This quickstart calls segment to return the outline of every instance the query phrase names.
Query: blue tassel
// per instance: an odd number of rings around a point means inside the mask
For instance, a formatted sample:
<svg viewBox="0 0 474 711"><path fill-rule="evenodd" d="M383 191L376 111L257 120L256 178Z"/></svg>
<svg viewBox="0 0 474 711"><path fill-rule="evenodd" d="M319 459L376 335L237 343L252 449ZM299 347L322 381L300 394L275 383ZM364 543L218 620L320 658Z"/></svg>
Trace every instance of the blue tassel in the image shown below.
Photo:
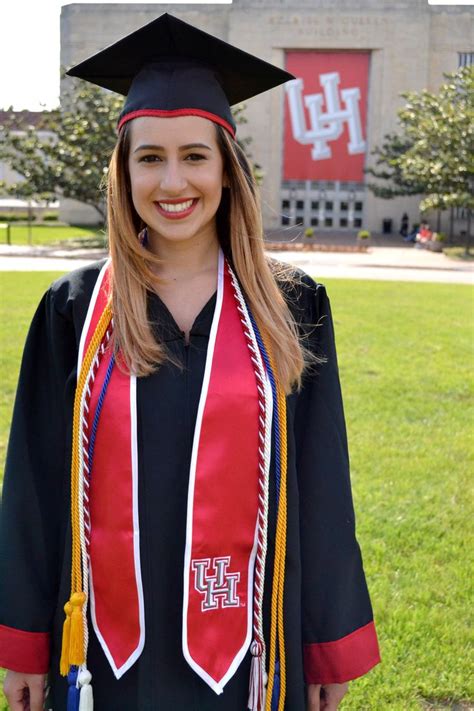
<svg viewBox="0 0 474 711"><path fill-rule="evenodd" d="M280 665L279 661L276 661L275 666L274 682L272 695L271 706L271 711L278 711L278 707L280 695Z"/></svg>
<svg viewBox="0 0 474 711"><path fill-rule="evenodd" d="M79 711L80 691L76 686L77 681L78 669L76 666L71 666L70 670L67 677L68 684L67 707L67 711Z"/></svg>

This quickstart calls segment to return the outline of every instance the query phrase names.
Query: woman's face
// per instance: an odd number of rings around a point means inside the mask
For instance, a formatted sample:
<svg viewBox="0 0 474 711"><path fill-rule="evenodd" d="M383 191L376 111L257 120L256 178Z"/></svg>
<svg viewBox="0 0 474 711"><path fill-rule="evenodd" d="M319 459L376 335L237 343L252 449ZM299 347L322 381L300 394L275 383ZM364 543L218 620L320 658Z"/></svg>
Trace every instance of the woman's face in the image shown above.
<svg viewBox="0 0 474 711"><path fill-rule="evenodd" d="M205 118L194 116L184 116L171 118L153 117L139 117L131 121L129 165L132 198L135 209L148 228L150 242L157 244L162 240L178 242L195 238L217 239L215 216L220 203L224 178L223 159L218 145L214 124Z"/></svg>

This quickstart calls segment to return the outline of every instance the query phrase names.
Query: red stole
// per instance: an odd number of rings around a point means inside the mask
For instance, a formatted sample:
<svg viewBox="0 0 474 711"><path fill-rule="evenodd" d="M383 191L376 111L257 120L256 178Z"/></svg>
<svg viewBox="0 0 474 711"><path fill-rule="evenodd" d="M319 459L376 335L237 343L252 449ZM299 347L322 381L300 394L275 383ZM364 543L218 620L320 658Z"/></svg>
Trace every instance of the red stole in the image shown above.
<svg viewBox="0 0 474 711"><path fill-rule="evenodd" d="M189 480L186 547L184 558L184 587L182 636L183 654L192 668L217 693L221 693L228 680L232 677L249 648L252 632L252 608L258 504L258 401L255 375L241 321L228 268L220 252L217 296L195 429ZM131 667L142 651L145 639L144 605L140 568L138 497L138 458L136 432L136 378L114 367L103 404L96 436L90 491L91 531L90 558L91 584L91 613L95 631L117 679ZM107 300L107 277L110 266L108 262L102 270L92 297L82 336L79 356L80 362ZM93 387L88 421L91 426L111 355L106 353L99 367Z"/></svg>
<svg viewBox="0 0 474 711"><path fill-rule="evenodd" d="M124 374L118 367L114 367L102 408L96 437L89 495L91 525L90 546L90 605L92 622L98 638L116 677L120 678L133 664L140 655L145 641L144 606L140 563L138 497L138 467L136 425L136 377ZM110 265L109 260L101 270L92 296L81 339L79 354L79 366L99 318L108 300L109 291L108 280ZM100 364L92 389L88 419L90 433L99 397L112 353L107 351Z"/></svg>

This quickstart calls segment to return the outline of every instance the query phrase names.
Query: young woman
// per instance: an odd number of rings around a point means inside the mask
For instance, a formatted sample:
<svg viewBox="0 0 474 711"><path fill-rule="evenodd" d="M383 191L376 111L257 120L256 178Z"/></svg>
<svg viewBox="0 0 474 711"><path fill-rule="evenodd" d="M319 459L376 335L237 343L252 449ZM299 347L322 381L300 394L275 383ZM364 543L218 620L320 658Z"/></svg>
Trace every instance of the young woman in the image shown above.
<svg viewBox="0 0 474 711"><path fill-rule="evenodd" d="M248 96L285 81L289 75L166 14L77 67L75 74L117 90L113 72L118 57L134 57L133 79L120 84L128 94L108 177L108 220L111 259L74 272L52 284L37 310L26 344L14 413L3 496L0 569L0 662L7 670L4 689L12 709L92 709L92 683L96 710L292 711L336 709L350 680L366 672L379 661L371 608L355 535L345 428L329 302L324 287L265 258L258 194L249 165L237 142L229 104L236 102L235 86L243 83ZM219 75L210 57L220 57Z"/></svg>

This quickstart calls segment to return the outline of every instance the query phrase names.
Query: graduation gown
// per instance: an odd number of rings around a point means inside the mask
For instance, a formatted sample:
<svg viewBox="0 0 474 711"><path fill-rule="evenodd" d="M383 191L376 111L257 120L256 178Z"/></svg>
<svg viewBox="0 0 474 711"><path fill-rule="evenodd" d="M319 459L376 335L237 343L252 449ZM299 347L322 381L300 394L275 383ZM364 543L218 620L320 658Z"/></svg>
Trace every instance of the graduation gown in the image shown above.
<svg viewBox="0 0 474 711"><path fill-rule="evenodd" d="M58 673L65 602L69 599L71 562L70 473L72 418L79 340L93 288L103 262L73 272L55 282L43 298L34 317L25 346L7 456L0 524L0 666L28 673L49 672L51 686L46 708L66 711L67 682ZM330 305L325 288L300 272L298 286L281 286L310 349L327 359L305 375L302 391L288 395L288 523L284 604L287 675L286 710L303 711L306 707L305 683L343 682L364 674L379 661L377 641L355 528L349 473L349 459ZM95 708L101 711L242 711L247 708L250 661L249 652L221 695L216 695L185 662L181 645L184 553L189 469L194 429L216 296L212 297L197 316L190 333L189 346L167 308L157 295L149 294L149 315L156 334L183 368L167 363L151 376L137 379L140 544L145 611L145 648L136 663L117 681L90 625L88 666L93 676ZM271 481L264 623L268 644L275 522L275 492Z"/></svg>

